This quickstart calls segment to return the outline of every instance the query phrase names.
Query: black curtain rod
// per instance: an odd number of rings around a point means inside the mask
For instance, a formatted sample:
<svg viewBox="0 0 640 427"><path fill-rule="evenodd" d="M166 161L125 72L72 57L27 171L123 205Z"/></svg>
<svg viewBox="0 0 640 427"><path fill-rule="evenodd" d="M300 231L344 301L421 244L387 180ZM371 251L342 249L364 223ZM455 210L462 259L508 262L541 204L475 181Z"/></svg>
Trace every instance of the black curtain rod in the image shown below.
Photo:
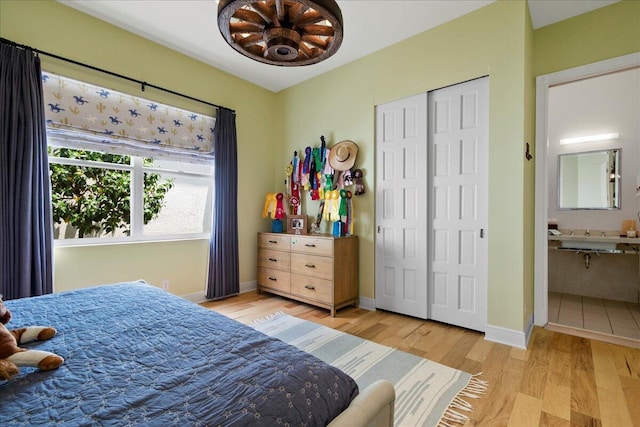
<svg viewBox="0 0 640 427"><path fill-rule="evenodd" d="M35 53L45 55L50 57L77 65L107 74L116 77L136 83L141 85L141 90L144 91L146 87L150 87L162 91L204 104L217 108L224 108L229 110L235 114L235 111L219 105L215 104L168 89L142 81L127 76L103 69L77 61L54 54L44 51L25 45L20 44L4 38L0 38L1 43L7 44L24 49L29 50Z"/></svg>

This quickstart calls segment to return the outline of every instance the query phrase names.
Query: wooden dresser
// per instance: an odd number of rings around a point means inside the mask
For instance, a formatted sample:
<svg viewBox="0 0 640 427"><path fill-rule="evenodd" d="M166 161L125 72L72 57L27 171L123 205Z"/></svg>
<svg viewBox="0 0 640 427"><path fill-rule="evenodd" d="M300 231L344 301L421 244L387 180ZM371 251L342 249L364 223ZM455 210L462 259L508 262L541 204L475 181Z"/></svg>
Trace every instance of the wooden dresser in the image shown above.
<svg viewBox="0 0 640 427"><path fill-rule="evenodd" d="M258 233L258 260L257 283L259 292L267 292L287 297L328 309L334 318L336 309L349 305L358 305L358 236L350 236L337 238L330 235L301 235L278 233Z"/></svg>

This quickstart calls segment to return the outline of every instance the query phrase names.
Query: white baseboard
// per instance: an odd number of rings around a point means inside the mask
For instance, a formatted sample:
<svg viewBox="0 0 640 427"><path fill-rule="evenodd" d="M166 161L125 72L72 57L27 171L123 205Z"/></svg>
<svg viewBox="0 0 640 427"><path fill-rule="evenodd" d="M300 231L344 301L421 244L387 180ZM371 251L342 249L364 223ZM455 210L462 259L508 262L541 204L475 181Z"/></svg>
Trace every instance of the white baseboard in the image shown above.
<svg viewBox="0 0 640 427"><path fill-rule="evenodd" d="M207 301L206 295L206 291L202 291L204 292L199 292L185 295L181 295L180 297L195 303L201 303ZM257 284L255 280L254 281L242 283L240 285L239 293L243 293L256 290L257 288Z"/></svg>
<svg viewBox="0 0 640 427"><path fill-rule="evenodd" d="M255 279L254 281L242 283L240 285L240 293L243 293L257 290L257 283Z"/></svg>
<svg viewBox="0 0 640 427"><path fill-rule="evenodd" d="M519 348L526 350L533 327L533 314L527 323L524 331L514 330L492 325L487 325L485 331L485 338L486 340Z"/></svg>
<svg viewBox="0 0 640 427"><path fill-rule="evenodd" d="M363 297L359 297L359 308L361 308L372 311L376 311L375 299Z"/></svg>
<svg viewBox="0 0 640 427"><path fill-rule="evenodd" d="M206 292L202 291L204 292L200 292L184 295L180 296L187 300L197 303L201 303L207 301ZM375 299L371 298L359 297L359 307L367 310L374 311L376 310ZM257 290L257 283L255 280L249 282L241 283L239 291L242 293L249 292Z"/></svg>
<svg viewBox="0 0 640 427"><path fill-rule="evenodd" d="M207 301L206 296L204 290L203 292L199 292L185 295L181 295L180 297L195 303L199 303Z"/></svg>
<svg viewBox="0 0 640 427"><path fill-rule="evenodd" d="M525 331L525 348L527 347L532 333L533 332L534 322L534 313L532 313L526 326Z"/></svg>

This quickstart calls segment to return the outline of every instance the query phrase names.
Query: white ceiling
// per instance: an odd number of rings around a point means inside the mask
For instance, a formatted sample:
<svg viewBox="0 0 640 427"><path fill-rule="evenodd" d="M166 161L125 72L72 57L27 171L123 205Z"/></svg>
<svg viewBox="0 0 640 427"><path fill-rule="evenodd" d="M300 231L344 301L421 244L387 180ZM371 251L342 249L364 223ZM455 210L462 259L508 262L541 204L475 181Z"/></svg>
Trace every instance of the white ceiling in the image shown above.
<svg viewBox="0 0 640 427"><path fill-rule="evenodd" d="M160 44L272 91L276 92L311 78L487 5L496 0L336 0L342 11L344 23L344 36L342 45L336 54L323 62L304 67L279 67L257 62L242 56L226 44L217 27L217 0L58 0L59 2ZM620 0L527 0L535 29L614 3Z"/></svg>

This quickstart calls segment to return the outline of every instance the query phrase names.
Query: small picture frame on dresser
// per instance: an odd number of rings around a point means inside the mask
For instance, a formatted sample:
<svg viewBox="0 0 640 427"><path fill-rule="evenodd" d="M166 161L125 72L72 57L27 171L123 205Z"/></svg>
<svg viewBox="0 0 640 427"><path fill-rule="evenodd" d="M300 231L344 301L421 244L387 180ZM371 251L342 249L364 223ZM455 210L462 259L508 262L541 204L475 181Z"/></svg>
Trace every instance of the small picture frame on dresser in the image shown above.
<svg viewBox="0 0 640 427"><path fill-rule="evenodd" d="M293 215L287 217L287 233L292 234L306 235L308 226L307 221L307 217L303 215Z"/></svg>

